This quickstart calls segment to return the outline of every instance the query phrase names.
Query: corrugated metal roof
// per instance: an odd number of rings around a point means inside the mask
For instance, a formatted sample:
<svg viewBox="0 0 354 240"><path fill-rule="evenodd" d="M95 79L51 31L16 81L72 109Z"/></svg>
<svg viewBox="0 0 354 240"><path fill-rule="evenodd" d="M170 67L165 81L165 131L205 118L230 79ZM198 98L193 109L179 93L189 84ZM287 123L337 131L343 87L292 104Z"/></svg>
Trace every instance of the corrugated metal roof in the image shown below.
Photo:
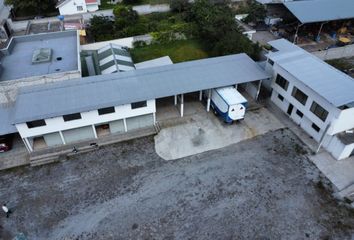
<svg viewBox="0 0 354 240"><path fill-rule="evenodd" d="M268 43L274 47L279 46L283 49L269 54L268 57L296 78L321 96L330 103L337 107L339 107L354 102L354 79L326 63L320 59L307 52L299 47L294 48L293 44L284 39L279 39ZM288 48L284 47L289 44Z"/></svg>
<svg viewBox="0 0 354 240"><path fill-rule="evenodd" d="M142 62L135 64L135 68L137 69L141 69L155 67L167 65L173 64L173 63L169 56L165 56L163 57L157 58L155 59Z"/></svg>
<svg viewBox="0 0 354 240"><path fill-rule="evenodd" d="M284 2L284 4L293 15L302 23L322 22L327 21L346 19L354 18L354 0L309 0L307 1L300 1Z"/></svg>
<svg viewBox="0 0 354 240"><path fill-rule="evenodd" d="M13 106L8 106L10 107L0 107L0 135L4 135L6 134L13 133L17 132L17 131L16 127L12 124L13 112Z"/></svg>
<svg viewBox="0 0 354 240"><path fill-rule="evenodd" d="M83 112L111 106L115 106L134 102L171 96L178 94L225 86L269 78L271 76L266 73L251 59L245 54L237 54L228 56L212 58L169 65L106 75L102 75L38 86L28 87L23 89L18 96L15 107L16 109L14 123L21 123L32 120L49 118L77 112Z"/></svg>

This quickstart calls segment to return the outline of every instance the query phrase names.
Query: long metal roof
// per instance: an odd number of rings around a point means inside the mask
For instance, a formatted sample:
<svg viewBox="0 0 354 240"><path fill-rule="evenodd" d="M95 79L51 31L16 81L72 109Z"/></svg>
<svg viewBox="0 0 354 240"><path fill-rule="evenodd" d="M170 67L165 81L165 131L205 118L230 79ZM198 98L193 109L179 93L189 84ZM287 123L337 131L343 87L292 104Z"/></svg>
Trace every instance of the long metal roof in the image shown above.
<svg viewBox="0 0 354 240"><path fill-rule="evenodd" d="M271 77L261 67L245 54L238 54L226 56L193 61L151 68L111 74L90 77L38 86L28 87L24 88L18 96L15 107L15 114L14 123L21 123L34 120L60 116L72 113L89 111L105 107L114 106L145 100L160 98L185 93L231 85L265 79Z"/></svg>
<svg viewBox="0 0 354 240"><path fill-rule="evenodd" d="M299 47L297 47L283 38L278 40L270 41L269 44L280 51L269 53L268 56L271 59L297 79L321 96L330 103L337 107L339 107L354 102L354 79L326 63L320 59L307 52Z"/></svg>
<svg viewBox="0 0 354 240"><path fill-rule="evenodd" d="M302 23L308 23L330 21L336 20L349 19L354 18L354 0L307 0L305 1L297 1L285 2L283 3L294 16Z"/></svg>

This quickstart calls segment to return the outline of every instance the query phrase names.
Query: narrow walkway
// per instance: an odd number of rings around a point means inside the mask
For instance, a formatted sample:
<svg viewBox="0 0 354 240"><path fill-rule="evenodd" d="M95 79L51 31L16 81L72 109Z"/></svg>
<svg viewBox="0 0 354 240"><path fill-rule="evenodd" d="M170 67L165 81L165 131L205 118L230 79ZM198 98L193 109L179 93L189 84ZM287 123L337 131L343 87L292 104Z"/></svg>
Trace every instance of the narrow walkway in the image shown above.
<svg viewBox="0 0 354 240"><path fill-rule="evenodd" d="M272 103L268 101L267 106L268 110L288 128L296 135L298 136L301 141L309 147L312 152L308 157L317 167L329 180L334 186L336 191L339 192L339 196L343 197L354 192L354 157L349 158L342 160L337 160L329 153L325 149L321 148L319 152L316 155L315 153L318 147L318 143L314 140L303 130L292 121L285 113L280 110Z"/></svg>

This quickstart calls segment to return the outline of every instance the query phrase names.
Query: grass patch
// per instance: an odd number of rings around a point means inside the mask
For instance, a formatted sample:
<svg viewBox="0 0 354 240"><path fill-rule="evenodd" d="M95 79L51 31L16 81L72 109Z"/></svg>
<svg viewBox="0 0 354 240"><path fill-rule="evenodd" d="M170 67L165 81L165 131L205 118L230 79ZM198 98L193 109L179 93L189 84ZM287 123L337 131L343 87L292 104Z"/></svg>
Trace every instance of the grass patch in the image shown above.
<svg viewBox="0 0 354 240"><path fill-rule="evenodd" d="M170 0L140 0L133 4L129 4L119 3L121 5L131 6L142 5L148 4L152 5L165 4L169 4L170 2ZM112 9L118 4L112 4L111 5L110 0L101 0L101 4L99 7L100 10Z"/></svg>
<svg viewBox="0 0 354 240"><path fill-rule="evenodd" d="M99 7L100 10L113 9L116 5L117 4L112 4L111 5L110 0L101 0L101 5Z"/></svg>
<svg viewBox="0 0 354 240"><path fill-rule="evenodd" d="M346 73L346 70L348 70L352 68L354 68L354 64L352 64L348 61L347 61L344 59L335 59L331 60L327 60L326 62L339 70Z"/></svg>
<svg viewBox="0 0 354 240"><path fill-rule="evenodd" d="M204 50L200 43L196 40L181 40L175 41L169 43L161 44L154 44L142 47L136 48L131 49L131 54L134 62L137 63L165 56L169 56L174 63L200 59L207 58L208 54Z"/></svg>

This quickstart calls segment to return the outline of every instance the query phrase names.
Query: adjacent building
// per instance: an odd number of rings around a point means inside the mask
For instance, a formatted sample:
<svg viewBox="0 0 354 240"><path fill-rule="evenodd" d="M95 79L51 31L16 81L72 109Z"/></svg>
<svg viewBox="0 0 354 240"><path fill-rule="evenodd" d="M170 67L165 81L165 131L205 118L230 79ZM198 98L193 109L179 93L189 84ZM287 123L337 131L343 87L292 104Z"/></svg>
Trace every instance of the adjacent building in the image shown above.
<svg viewBox="0 0 354 240"><path fill-rule="evenodd" d="M338 160L354 155L354 79L331 66L309 53L284 39L268 42L274 48L267 56L266 70L273 74L272 89L271 100L295 122L302 128L315 140L332 154Z"/></svg>
<svg viewBox="0 0 354 240"><path fill-rule="evenodd" d="M59 0L56 6L56 8L58 8L61 15L70 15L96 11L99 9L100 1L101 0Z"/></svg>
<svg viewBox="0 0 354 240"><path fill-rule="evenodd" d="M81 77L81 64L79 56L79 37L77 31L67 31L63 32L59 32L20 36L12 37L9 42L6 48L0 50L1 54L0 61L0 104L7 104L15 101L19 87L21 87L65 80Z"/></svg>

